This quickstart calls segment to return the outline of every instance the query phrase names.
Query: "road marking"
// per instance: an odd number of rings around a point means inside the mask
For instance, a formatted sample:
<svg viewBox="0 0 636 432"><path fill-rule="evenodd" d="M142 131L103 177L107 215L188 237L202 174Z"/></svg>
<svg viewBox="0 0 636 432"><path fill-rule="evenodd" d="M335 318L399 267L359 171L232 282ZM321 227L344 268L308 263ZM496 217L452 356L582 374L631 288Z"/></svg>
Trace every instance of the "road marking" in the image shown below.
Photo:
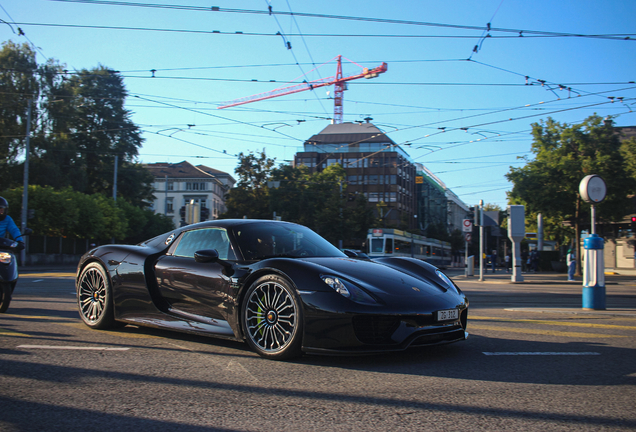
<svg viewBox="0 0 636 432"><path fill-rule="evenodd" d="M59 317L51 316L37 316L25 315L5 314L1 314L0 318L11 318L34 319L46 320L59 321L75 321L78 319L74 318Z"/></svg>
<svg viewBox="0 0 636 432"><path fill-rule="evenodd" d="M483 352L484 355L491 356L554 356L578 356L601 355L597 352Z"/></svg>
<svg viewBox="0 0 636 432"><path fill-rule="evenodd" d="M481 320L491 320L495 321L516 322L521 322L539 324L566 326L583 327L602 328L623 329L636 330L636 326L631 326L611 325L607 324L585 323L564 322L560 321L541 320L523 319L512 319L496 317L490 317L472 316L468 319Z"/></svg>
<svg viewBox="0 0 636 432"><path fill-rule="evenodd" d="M67 278L71 277L75 278L76 274L77 273L64 272L54 273L50 273L42 272L40 273L22 273L21 276L23 278L36 278L34 277L43 278L41 277L48 278Z"/></svg>
<svg viewBox="0 0 636 432"><path fill-rule="evenodd" d="M550 330L528 329L504 327L476 325L469 325L469 330L475 329L480 330L488 330L504 332L522 333L567 337L592 338L624 338L629 336L617 335L608 335L592 333L567 332Z"/></svg>
<svg viewBox="0 0 636 432"><path fill-rule="evenodd" d="M90 347L68 346L62 346L40 345L20 345L16 348L33 349L41 349L64 350L88 350L111 351L126 351L130 349L129 347L120 347L116 348L110 347Z"/></svg>
<svg viewBox="0 0 636 432"><path fill-rule="evenodd" d="M110 335L115 335L118 337L130 338L145 339L156 339L162 337L153 335L141 333L130 333L125 330L112 330L107 333ZM82 330L97 331L99 330L94 330L87 326L82 322L73 322L71 323L59 323L62 325ZM134 327L133 329L128 329L135 331Z"/></svg>
<svg viewBox="0 0 636 432"><path fill-rule="evenodd" d="M21 333L6 329L1 329L0 327L0 335L2 336L21 337L31 337L33 336L29 335Z"/></svg>

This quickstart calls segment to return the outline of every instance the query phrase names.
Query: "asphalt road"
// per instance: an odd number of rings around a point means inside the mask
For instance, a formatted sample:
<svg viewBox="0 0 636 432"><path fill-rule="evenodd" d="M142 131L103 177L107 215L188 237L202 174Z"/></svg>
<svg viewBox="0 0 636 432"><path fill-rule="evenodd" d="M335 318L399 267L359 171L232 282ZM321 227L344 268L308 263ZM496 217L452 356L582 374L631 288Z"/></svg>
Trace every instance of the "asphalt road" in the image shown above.
<svg viewBox="0 0 636 432"><path fill-rule="evenodd" d="M257 357L245 344L128 326L116 331L94 331L83 325L76 312L73 273L47 272L22 274L10 308L0 319L0 431L134 430L139 431L305 431L528 430L636 430L636 278L607 278L607 311L581 311L581 285L561 281L558 277L534 275L528 284L508 284L504 278L481 281L459 277L454 278L470 298L469 340L455 344L370 357L332 357L306 356L291 362L272 362Z"/></svg>

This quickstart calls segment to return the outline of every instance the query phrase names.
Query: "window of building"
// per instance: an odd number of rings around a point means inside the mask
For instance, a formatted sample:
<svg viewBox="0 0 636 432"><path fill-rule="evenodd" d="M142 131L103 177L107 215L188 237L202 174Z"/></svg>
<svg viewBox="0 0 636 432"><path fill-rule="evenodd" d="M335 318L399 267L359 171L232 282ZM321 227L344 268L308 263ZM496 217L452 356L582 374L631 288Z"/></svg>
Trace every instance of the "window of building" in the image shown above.
<svg viewBox="0 0 636 432"><path fill-rule="evenodd" d="M174 183L170 181L166 183L166 189L169 191L173 191L174 189Z"/></svg>
<svg viewBox="0 0 636 432"><path fill-rule="evenodd" d="M173 198L167 198L166 203L166 212L169 213L173 213L174 211L174 203Z"/></svg>
<svg viewBox="0 0 636 432"><path fill-rule="evenodd" d="M206 183L204 182L186 182L186 191L202 190L206 190Z"/></svg>

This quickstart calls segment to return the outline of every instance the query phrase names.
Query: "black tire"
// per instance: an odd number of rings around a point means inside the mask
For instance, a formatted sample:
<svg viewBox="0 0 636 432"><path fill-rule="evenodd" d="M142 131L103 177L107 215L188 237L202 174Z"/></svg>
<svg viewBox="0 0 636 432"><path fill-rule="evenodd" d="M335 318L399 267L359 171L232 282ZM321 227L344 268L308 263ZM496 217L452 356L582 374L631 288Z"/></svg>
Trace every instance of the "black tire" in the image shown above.
<svg viewBox="0 0 636 432"><path fill-rule="evenodd" d="M0 313L5 313L8 308L10 304L12 296L13 286L9 283L0 283Z"/></svg>
<svg viewBox="0 0 636 432"><path fill-rule="evenodd" d="M242 302L241 319L245 337L249 346L262 357L274 360L285 360L302 355L301 351L303 331L303 312L300 300L295 290L287 280L277 275L266 275L255 281L248 290Z"/></svg>
<svg viewBox="0 0 636 432"><path fill-rule="evenodd" d="M77 284L77 292L78 308L80 316L85 324L94 329L108 329L118 327L114 317L114 309L112 297L112 290L110 281L103 267L98 263L90 263L82 271Z"/></svg>

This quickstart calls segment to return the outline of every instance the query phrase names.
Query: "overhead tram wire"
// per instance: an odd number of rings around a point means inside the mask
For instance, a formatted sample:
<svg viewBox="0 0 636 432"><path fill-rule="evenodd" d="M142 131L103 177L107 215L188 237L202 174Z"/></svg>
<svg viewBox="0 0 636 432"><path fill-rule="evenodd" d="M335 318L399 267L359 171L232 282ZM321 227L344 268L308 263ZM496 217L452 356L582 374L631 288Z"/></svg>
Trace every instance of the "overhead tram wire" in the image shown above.
<svg viewBox="0 0 636 432"><path fill-rule="evenodd" d="M223 8L214 6L210 7L180 5L172 4L158 4L140 3L106 0L48 0L53 1L71 3L80 3L100 5L122 6L192 11L230 13L244 14L267 15L273 14L278 15L292 15L292 12L278 11ZM349 16L345 16L329 14L304 13L294 12L294 15L303 17L367 22L432 27L482 31L487 27L452 24L448 24L418 21ZM540 31L521 29L491 28L489 31L515 34L519 37L524 37L527 35L537 35L618 40L636 40L632 39L632 35L595 35L571 33Z"/></svg>
<svg viewBox="0 0 636 432"><path fill-rule="evenodd" d="M248 126L267 130L278 134L294 140L304 142L304 140L285 134L276 130L268 129L263 126L258 126L251 123L241 121L221 116L198 110L188 108L180 107L177 105L170 104L166 102L156 101L139 96L135 96L136 98L147 101L174 107L175 108L192 112L212 117L221 119Z"/></svg>
<svg viewBox="0 0 636 432"><path fill-rule="evenodd" d="M6 24L26 26L30 26L85 29L106 30L139 31L191 34L202 34L226 36L272 37L279 38L280 35L273 33L250 32L240 31L203 30L185 29L178 29L147 27L92 25L47 23L27 22L16 22L12 20ZM477 36L471 35L423 35L401 34L380 34L376 33L368 34L345 34L323 33L287 33L286 37L339 38L378 38L401 39L473 39ZM531 35L523 37L528 39L533 38L561 38L566 36L550 35ZM491 35L489 39L518 39L518 36L508 35ZM636 33L631 34L611 35L604 36L615 36L632 40L636 40ZM172 70L181 70L189 68L176 68ZM53 1L64 1L62 0L50 0ZM468 59L462 59L463 62ZM306 63L300 63L302 66ZM43 56L45 55L40 51Z"/></svg>
<svg viewBox="0 0 636 432"><path fill-rule="evenodd" d="M273 10L268 0L266 0L270 14L271 16L272 14L279 28L279 34L284 39L285 43L287 49L292 55L298 67L301 71L302 75L300 76L307 76L299 62L294 52L290 41L287 39L278 19L275 14L272 13ZM316 92L314 92L312 87L312 92L318 101L322 108L325 113L327 112ZM309 55L311 59L311 54L309 54ZM298 26L297 24L298 29L300 30ZM313 57L312 60L313 63Z"/></svg>

